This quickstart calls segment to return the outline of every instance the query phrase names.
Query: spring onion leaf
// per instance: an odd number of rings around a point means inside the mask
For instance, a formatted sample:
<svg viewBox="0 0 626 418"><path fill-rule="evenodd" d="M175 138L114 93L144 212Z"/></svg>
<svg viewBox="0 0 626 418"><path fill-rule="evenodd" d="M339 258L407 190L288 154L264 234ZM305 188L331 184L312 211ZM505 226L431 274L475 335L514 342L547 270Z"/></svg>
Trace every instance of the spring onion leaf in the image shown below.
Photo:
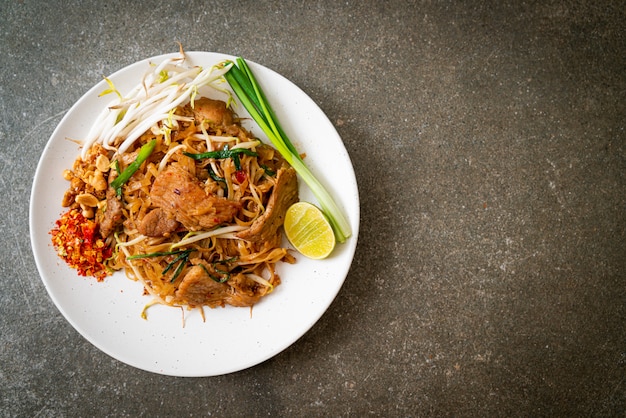
<svg viewBox="0 0 626 418"><path fill-rule="evenodd" d="M152 139L149 143L143 145L140 150L138 154L136 159L117 177L112 181L110 185L116 192L117 196L121 196L121 186L127 182L132 176L140 167L143 162L151 155L156 145L156 139Z"/></svg>
<svg viewBox="0 0 626 418"><path fill-rule="evenodd" d="M189 260L189 256L193 250L189 249L187 250L180 250L164 252L157 252L145 254L138 254L126 257L128 258L125 259L129 260L158 257L176 255L177 257L166 266L162 273L164 275L176 265L176 263L179 263L170 281L170 282L174 282L178 277L181 273L184 267Z"/></svg>
<svg viewBox="0 0 626 418"><path fill-rule="evenodd" d="M224 62L224 67L231 66L229 70L223 76L230 85L239 100L275 147L285 159L296 171L310 188L316 197L324 213L330 222L338 242L344 242L351 234L351 229L347 220L333 199L331 195L305 164L294 146L281 127L266 97L244 58L238 57L235 63L228 61Z"/></svg>
<svg viewBox="0 0 626 418"><path fill-rule="evenodd" d="M170 280L170 283L173 283L178 277L181 273L185 265L187 264L188 260L188 254L184 257L182 257L180 263L177 268L174 274ZM165 272L164 270L163 275Z"/></svg>
<svg viewBox="0 0 626 418"><path fill-rule="evenodd" d="M209 175L214 181L219 182L226 183L226 182L225 178L221 177L218 176L210 165L207 167Z"/></svg>
<svg viewBox="0 0 626 418"><path fill-rule="evenodd" d="M228 158L232 158L235 165L237 171L241 170L241 166L239 154L245 154L251 156L257 156L257 153L249 149L243 148L239 148L229 149L227 145L221 150L220 150L194 154L194 153L183 152L183 154L193 159L197 160L207 158L223 159ZM220 181L213 177L214 173L213 173L212 178L217 181Z"/></svg>
<svg viewBox="0 0 626 418"><path fill-rule="evenodd" d="M244 148L240 148L228 149L228 147L224 147L224 149L215 151L211 151L203 153L193 153L183 152L183 154L191 158L196 160L210 158L220 159L231 158L235 157L238 154L243 154L251 156L257 156L257 153L249 149Z"/></svg>
<svg viewBox="0 0 626 418"><path fill-rule="evenodd" d="M276 175L276 172L272 170L268 167L266 165L260 164L261 167L265 172L268 176L273 177Z"/></svg>
<svg viewBox="0 0 626 418"><path fill-rule="evenodd" d="M165 275L169 270L171 270L176 263L179 263L171 279L170 278L170 283L174 282L178 277L189 260L189 256L192 250L185 250L180 252L180 253L174 260L169 263L163 271L161 275Z"/></svg>
<svg viewBox="0 0 626 418"><path fill-rule="evenodd" d="M218 283L223 283L227 282L230 278L230 272L226 271L222 271L216 268L215 267L215 263L213 263L213 266L217 272L223 274L223 276L222 277L216 276L209 271L204 264L200 263L201 264L198 264L211 279Z"/></svg>
<svg viewBox="0 0 626 418"><path fill-rule="evenodd" d="M179 255L188 251L190 250L175 250L177 251L157 252L145 254L138 254L130 256L129 256L125 259L129 260L146 258L150 258L159 257L173 255Z"/></svg>

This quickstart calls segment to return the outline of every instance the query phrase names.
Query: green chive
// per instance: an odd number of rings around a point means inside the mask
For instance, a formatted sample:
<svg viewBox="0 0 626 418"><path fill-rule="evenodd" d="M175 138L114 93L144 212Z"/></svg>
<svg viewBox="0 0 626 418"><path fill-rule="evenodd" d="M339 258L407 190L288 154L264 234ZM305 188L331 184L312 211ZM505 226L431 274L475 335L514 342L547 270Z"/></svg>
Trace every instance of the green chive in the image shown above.
<svg viewBox="0 0 626 418"><path fill-rule="evenodd" d="M121 197L121 186L127 182L132 176L140 167L143 162L151 155L156 145L156 139L154 139L148 143L143 145L140 150L138 154L136 159L115 179L110 183L111 187L115 190L117 195Z"/></svg>
<svg viewBox="0 0 626 418"><path fill-rule="evenodd" d="M203 153L193 153L183 152L183 154L193 159L197 160L209 158L222 159L238 157L238 154L243 154L251 156L257 156L258 154L250 149L244 148L240 148L228 149L226 146L223 150L211 151Z"/></svg>
<svg viewBox="0 0 626 418"><path fill-rule="evenodd" d="M241 103L267 136L274 146L286 160L296 171L310 188L317 199L330 222L338 242L344 242L351 234L351 226L329 193L305 164L294 146L281 127L266 97L245 60L239 56L236 63L228 60L225 64L232 64L229 71L223 76L229 84Z"/></svg>

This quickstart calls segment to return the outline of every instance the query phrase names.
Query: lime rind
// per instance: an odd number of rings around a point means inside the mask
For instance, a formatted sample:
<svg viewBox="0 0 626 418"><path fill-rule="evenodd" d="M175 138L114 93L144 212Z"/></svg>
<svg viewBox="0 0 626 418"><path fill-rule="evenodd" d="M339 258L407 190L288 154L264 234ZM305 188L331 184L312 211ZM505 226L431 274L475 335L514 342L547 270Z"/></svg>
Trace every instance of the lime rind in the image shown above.
<svg viewBox="0 0 626 418"><path fill-rule="evenodd" d="M305 256L312 259L322 259L327 257L333 250L337 242L330 223L321 210L313 204L306 202L297 202L288 209L285 217L284 228L286 236L295 249Z"/></svg>

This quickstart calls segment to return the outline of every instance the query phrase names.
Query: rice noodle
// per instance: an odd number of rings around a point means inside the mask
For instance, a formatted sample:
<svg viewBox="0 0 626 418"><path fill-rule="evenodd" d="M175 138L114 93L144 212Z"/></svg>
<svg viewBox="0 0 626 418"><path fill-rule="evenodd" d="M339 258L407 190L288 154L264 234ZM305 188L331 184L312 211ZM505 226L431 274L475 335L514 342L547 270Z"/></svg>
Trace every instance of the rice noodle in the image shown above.
<svg viewBox="0 0 626 418"><path fill-rule="evenodd" d="M86 140L84 149L72 168L70 178L79 178L82 185L78 190L70 188L67 193L93 193L98 199L93 218L99 225L106 241L114 244L115 256L105 262L110 271L123 270L130 279L141 282L147 294L154 298L154 304L189 307L252 306L281 282L275 270L277 263L296 261L286 248L281 247L281 232L263 241L256 242L242 239L239 234L250 229L265 213L276 184L275 174L286 165L280 154L254 137L237 122L228 126L220 126L196 119L190 102L195 86L216 78L221 71L181 69L181 61L171 60L154 67L130 96L112 106L98 118L90 134L97 137ZM157 205L153 194L155 181L171 171L186 173L192 180L189 187L201 187L206 197L198 201L198 213ZM97 170L109 182L133 163L143 146L154 142L154 149L119 189L120 198L110 195L111 189L95 193L89 179ZM236 208L234 215L213 227L193 226L203 216L203 201L213 199ZM151 216L174 220L174 226L166 232L155 234L145 226ZM237 149L248 150L232 157L197 160L184 154L199 154L217 150L231 151ZM109 215L119 204L119 220L110 232L105 226ZM202 277L200 288L215 286L199 299L193 277ZM111 162L108 166L97 166L95 161L104 156ZM160 71L171 73L166 82L158 83ZM192 224L185 224L187 217L194 218ZM222 297L209 297L216 292ZM111 124L118 117L121 122ZM197 103L206 103L195 97ZM197 73L192 81L187 80Z"/></svg>

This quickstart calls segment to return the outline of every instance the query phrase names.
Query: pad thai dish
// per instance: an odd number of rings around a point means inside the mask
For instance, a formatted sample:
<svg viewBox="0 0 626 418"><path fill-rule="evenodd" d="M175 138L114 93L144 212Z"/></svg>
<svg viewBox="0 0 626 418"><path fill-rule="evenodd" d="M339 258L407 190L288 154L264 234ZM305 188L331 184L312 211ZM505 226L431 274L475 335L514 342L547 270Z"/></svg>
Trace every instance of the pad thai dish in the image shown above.
<svg viewBox="0 0 626 418"><path fill-rule="evenodd" d="M175 58L154 67L136 90L126 95L117 92L112 84L109 92L120 96L96 121L88 137L82 140L81 156L63 174L70 184L61 202L66 209L51 232L53 244L61 257L82 276L92 276L100 281L116 271L123 270L128 277L143 284L144 293L153 297L154 303L191 308L234 306L251 307L281 283L275 268L279 262L294 263L296 258L282 244L282 225L287 208L299 200L297 173L274 147L259 140L243 127L229 100L225 101L209 97L211 91L224 92L219 88L220 76L228 69L221 65L205 71L198 67L183 67ZM214 83L217 89L201 90Z"/></svg>

